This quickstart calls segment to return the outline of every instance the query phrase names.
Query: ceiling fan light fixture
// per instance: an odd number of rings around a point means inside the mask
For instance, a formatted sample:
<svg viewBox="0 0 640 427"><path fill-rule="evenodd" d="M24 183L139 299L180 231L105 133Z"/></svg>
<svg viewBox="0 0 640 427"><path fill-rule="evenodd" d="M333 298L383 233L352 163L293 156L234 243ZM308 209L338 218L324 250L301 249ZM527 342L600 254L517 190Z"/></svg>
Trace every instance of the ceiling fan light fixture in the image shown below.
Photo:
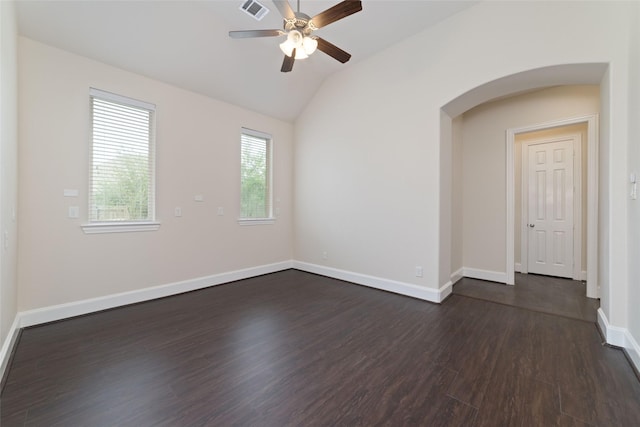
<svg viewBox="0 0 640 427"><path fill-rule="evenodd" d="M303 51L301 48L303 36L298 30L290 30L287 34L287 38L284 42L280 44L280 48L286 56L291 56L294 49L296 49L296 53Z"/></svg>
<svg viewBox="0 0 640 427"><path fill-rule="evenodd" d="M308 54L304 51L304 48L298 48L288 43L288 41L286 41L280 44L280 48L285 55L289 57L291 57L293 53L293 52L295 48L295 58L296 60L300 59L304 59L308 58Z"/></svg>
<svg viewBox="0 0 640 427"><path fill-rule="evenodd" d="M290 57L295 49L296 52L295 59L304 59L316 51L318 42L315 38L307 36L303 36L301 32L297 30L290 30L287 35L287 39L279 45L283 53Z"/></svg>

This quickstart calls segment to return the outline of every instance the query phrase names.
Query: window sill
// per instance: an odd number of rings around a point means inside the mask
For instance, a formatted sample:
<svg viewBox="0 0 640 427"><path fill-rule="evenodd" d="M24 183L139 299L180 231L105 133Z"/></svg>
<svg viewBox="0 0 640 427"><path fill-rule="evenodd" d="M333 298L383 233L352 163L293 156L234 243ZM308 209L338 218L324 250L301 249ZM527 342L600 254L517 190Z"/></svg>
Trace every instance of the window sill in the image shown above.
<svg viewBox="0 0 640 427"><path fill-rule="evenodd" d="M128 232L157 231L160 227L160 222L105 222L103 223L94 223L84 224L81 226L85 234L117 233Z"/></svg>
<svg viewBox="0 0 640 427"><path fill-rule="evenodd" d="M262 225L270 225L275 223L275 218L255 218L257 219L249 218L238 218L238 223L243 226Z"/></svg>

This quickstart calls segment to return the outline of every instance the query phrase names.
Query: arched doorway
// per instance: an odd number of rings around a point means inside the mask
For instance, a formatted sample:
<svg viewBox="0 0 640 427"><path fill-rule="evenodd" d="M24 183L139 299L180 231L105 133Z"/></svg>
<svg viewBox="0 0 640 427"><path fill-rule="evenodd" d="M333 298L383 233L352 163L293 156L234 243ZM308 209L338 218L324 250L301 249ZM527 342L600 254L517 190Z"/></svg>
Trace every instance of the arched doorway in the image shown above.
<svg viewBox="0 0 640 427"><path fill-rule="evenodd" d="M608 65L603 63L588 63L551 66L527 71L511 75L486 83L466 92L443 106L441 110L441 127L440 186L441 220L440 251L446 258L440 262L441 280L449 275L452 283L463 276L465 271L455 269L450 265L456 243L452 241L455 224L451 218L453 185L452 168L452 124L454 118L483 103L505 97L517 95L529 91L555 86L584 84L599 85L607 74ZM503 237L506 250L503 272L488 279L504 283L513 284L514 267L513 256L513 232L510 236L506 229L513 230L513 218L512 205L507 202L513 191L513 172L507 162L506 167L505 181L507 188L505 200L507 222ZM598 227L597 222L598 202L591 200L588 221L589 259L587 265L592 266L588 270L588 296L595 297L598 291L597 284L597 243ZM597 117L575 117L568 120L575 123L584 122L589 126L590 144L589 166L590 174L587 184L595 190L598 186ZM608 115L607 101L601 101L601 115ZM510 129L513 135L518 134L519 129ZM507 153L507 158L513 158L512 153ZM544 126L553 126L553 123L545 123Z"/></svg>

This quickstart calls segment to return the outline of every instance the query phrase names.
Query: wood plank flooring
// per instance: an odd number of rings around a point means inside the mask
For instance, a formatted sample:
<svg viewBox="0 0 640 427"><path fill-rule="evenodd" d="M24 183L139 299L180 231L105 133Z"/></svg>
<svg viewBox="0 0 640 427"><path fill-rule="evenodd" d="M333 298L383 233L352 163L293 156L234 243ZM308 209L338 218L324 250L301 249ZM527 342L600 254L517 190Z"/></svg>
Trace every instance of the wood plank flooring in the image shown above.
<svg viewBox="0 0 640 427"><path fill-rule="evenodd" d="M438 305L293 270L278 273L23 330L1 397L0 423L3 427L24 426L395 426L634 426L640 419L640 385L622 352L602 345L595 324L457 295Z"/></svg>
<svg viewBox="0 0 640 427"><path fill-rule="evenodd" d="M516 273L515 278L516 286L509 286L498 283L468 278L464 278L455 283L453 292L457 294L528 309L593 322L597 322L597 310L599 306L599 300L585 297L586 293L586 284L583 282L560 278L530 274L522 274Z"/></svg>

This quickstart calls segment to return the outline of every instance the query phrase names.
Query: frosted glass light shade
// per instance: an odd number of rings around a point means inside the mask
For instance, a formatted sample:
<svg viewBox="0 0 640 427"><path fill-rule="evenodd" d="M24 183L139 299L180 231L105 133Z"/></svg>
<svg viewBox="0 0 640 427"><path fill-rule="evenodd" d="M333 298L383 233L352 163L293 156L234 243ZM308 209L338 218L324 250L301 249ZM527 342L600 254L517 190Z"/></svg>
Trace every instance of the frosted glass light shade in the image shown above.
<svg viewBox="0 0 640 427"><path fill-rule="evenodd" d="M294 46L288 43L288 41L283 42L279 45L281 49L284 54L290 57L291 56L293 52ZM304 59L308 57L306 53L303 48L299 47L297 49L296 47L296 52L295 59Z"/></svg>
<svg viewBox="0 0 640 427"><path fill-rule="evenodd" d="M311 37L304 37L303 42L303 48L306 54L310 55L316 51L318 43L317 40Z"/></svg>
<svg viewBox="0 0 640 427"><path fill-rule="evenodd" d="M287 35L287 40L280 44L280 48L284 54L290 57L294 49L296 49L295 59L305 59L317 49L317 40L311 37L303 36L298 30L291 30Z"/></svg>
<svg viewBox="0 0 640 427"><path fill-rule="evenodd" d="M292 30L288 32L287 37L287 41L293 45L297 48L301 46L303 41L303 35L297 30Z"/></svg>

